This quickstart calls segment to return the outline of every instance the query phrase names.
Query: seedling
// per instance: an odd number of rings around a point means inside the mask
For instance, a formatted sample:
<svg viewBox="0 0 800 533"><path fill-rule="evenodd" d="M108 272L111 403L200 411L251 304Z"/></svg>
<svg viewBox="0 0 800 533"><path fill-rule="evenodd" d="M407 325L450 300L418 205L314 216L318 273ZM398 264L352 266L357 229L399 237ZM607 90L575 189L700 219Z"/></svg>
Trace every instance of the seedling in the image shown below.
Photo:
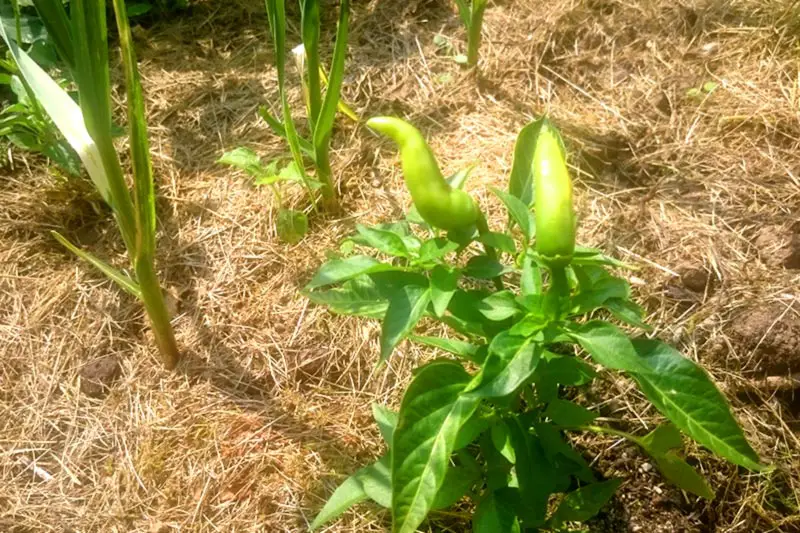
<svg viewBox="0 0 800 533"><path fill-rule="evenodd" d="M305 97L310 139L299 136L293 117L286 88L286 24L284 0L265 0L275 55L280 103L282 112L282 121L273 117L265 106L260 109L259 113L275 133L286 139L301 179L312 199L316 199L316 192L318 188L326 205L335 206L337 202L329 156L329 149L336 111L340 106L340 91L343 78L348 34L349 0L341 0L340 9L329 79L325 76L320 59L319 47L320 35L320 0L300 0L301 13L302 52L295 54L300 68ZM306 173L304 156L312 160L316 172L313 178Z"/></svg>
<svg viewBox="0 0 800 533"><path fill-rule="evenodd" d="M757 471L764 469L732 414L726 400L703 369L670 346L650 336L641 308L632 300L630 285L618 273L632 267L595 249L576 245L571 183L560 135L546 119L527 124L517 139L508 191L491 189L508 211L509 223L504 231L490 230L482 213L472 218L468 202L454 192L460 184L440 181L437 165L416 129L398 126L398 119L372 119L367 124L392 137L400 146L405 177L416 206L403 221L370 227L358 225L351 249L322 265L304 291L311 301L328 307L332 312L382 320L379 360L384 364L406 337L446 355L416 369L397 412L376 404L373 414L389 449L377 462L356 472L339 486L311 525L316 529L358 502L371 500L390 509L393 533L414 533L430 514L467 499L473 504L472 532L497 533L528 531L566 531L597 514L624 480L602 478L571 443L570 434L586 431L628 438L650 456L664 478L692 496L713 499L714 489L681 455L682 433L729 462ZM601 420L595 407L579 393L594 380L603 379L610 373L622 373L630 378L666 420L644 432L621 431L614 422ZM423 324L438 321L449 328L446 337L414 334ZM415 188L425 179L431 181L423 196ZM450 217L440 218L432 211L437 203ZM449 225L447 233L440 232L443 220ZM632 339L622 327L638 332ZM451 224L458 216L463 224Z"/></svg>

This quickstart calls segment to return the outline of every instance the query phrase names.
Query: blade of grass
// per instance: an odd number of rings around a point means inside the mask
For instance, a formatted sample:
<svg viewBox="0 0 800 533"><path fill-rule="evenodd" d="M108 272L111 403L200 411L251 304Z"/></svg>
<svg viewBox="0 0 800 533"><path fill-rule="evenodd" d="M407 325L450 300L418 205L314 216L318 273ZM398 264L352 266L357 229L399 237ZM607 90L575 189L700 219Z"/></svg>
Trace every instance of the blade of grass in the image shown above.
<svg viewBox="0 0 800 533"><path fill-rule="evenodd" d="M142 293L138 284L128 276L90 253L82 250L74 245L62 235L55 231L51 231L51 235L62 245L75 255L94 266L126 292L131 295L140 300L142 299Z"/></svg>
<svg viewBox="0 0 800 533"><path fill-rule="evenodd" d="M467 65L471 67L476 66L478 62L480 45L481 45L483 19L487 3L487 0L472 0L472 4L470 24L467 26L468 30L468 42Z"/></svg>
<svg viewBox="0 0 800 533"><path fill-rule="evenodd" d="M319 174L318 178L323 184L322 192L324 197L330 200L335 198L328 153L331 134L340 96L340 92L344 74L344 66L346 57L349 19L349 0L343 0L341 2L329 82L320 114L314 133L313 143L315 148L317 169Z"/></svg>

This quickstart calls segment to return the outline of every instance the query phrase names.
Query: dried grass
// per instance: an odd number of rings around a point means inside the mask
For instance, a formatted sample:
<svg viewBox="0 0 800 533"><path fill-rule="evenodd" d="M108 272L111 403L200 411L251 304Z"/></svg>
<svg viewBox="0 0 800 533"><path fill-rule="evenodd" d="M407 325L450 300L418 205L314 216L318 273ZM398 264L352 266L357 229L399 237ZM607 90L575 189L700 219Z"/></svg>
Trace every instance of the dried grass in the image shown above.
<svg viewBox="0 0 800 533"><path fill-rule="evenodd" d="M393 154L368 133L342 121L332 159L341 181L345 215L312 217L312 235L293 248L275 241L271 196L215 162L222 151L245 143L268 158L284 155L284 147L255 116L258 104L275 101L276 87L262 6L238 1L196 4L189 14L136 30L160 192L159 266L179 304L174 325L187 357L175 374L159 367L138 305L51 240L46 231L55 227L121 266L123 249L109 216L84 184L56 181L38 161L15 154L14 167L0 182L0 531L302 531L339 479L379 453L382 445L370 417L369 402L396 402L412 365L430 355L412 345L403 345L387 370L375 370L379 328L373 323L335 316L309 305L297 292L332 246L359 222L396 218L407 201ZM477 162L471 188L497 223L502 213L486 186L505 184L515 132L531 117L546 111L565 132L578 180L582 240L639 264L637 291L662 335L709 368L713 377L731 392L750 383L728 360L746 356L725 336L729 320L755 302L777 301L798 313L798 272L766 267L751 242L758 228L766 224L788 227L800 218L797 34L800 7L791 0L684 1L562 0L551 2L498 1L487 10L481 76L465 73L432 43L438 33L462 47L463 31L449 6L439 2L372 2L355 5L345 93L362 114L395 113L409 117L427 133L447 172ZM779 466L774 474L759 476L740 471L691 447L692 457L719 490L711 505L685 498L642 466L646 458L615 441L595 436L578 440L606 474L628 478L618 501L624 525L596 525L597 531L800 531L798 409L763 389L756 404L733 399L737 414L765 460ZM587 397L640 431L657 418L625 380L611 380L612 391L587 392ZM104 399L92 399L80 392L80 371L91 361L110 354L121 361L121 376ZM705 267L716 280L716 291L686 300L672 290L684 265ZM385 531L386 514L364 505L347 515L329 531ZM447 516L431 527L459 532L467 526ZM686 92L711 80L719 86L695 99ZM727 357L710 358L709 345L727 345Z"/></svg>

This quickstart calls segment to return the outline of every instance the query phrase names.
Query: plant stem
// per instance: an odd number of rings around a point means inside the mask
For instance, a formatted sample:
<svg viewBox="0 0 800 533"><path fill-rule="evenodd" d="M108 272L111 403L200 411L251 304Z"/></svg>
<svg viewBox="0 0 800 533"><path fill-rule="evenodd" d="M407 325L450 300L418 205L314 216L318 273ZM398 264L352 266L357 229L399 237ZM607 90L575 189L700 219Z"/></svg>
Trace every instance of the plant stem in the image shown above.
<svg viewBox="0 0 800 533"><path fill-rule="evenodd" d="M551 267L550 272L550 285L546 297L545 305L553 317L558 318L562 308L562 303L569 299L570 290L565 267L560 266L558 267Z"/></svg>
<svg viewBox="0 0 800 533"><path fill-rule="evenodd" d="M483 213L479 209L478 217L476 224L480 236L488 234L490 232L487 221ZM484 243L485 254L490 259L496 261L499 259L495 248ZM504 284L501 275L493 279L495 286L498 290L504 290Z"/></svg>
<svg viewBox="0 0 800 533"><path fill-rule="evenodd" d="M468 30L468 42L467 65L472 68L477 65L479 57L479 51L481 43L481 36L484 13L486 8L487 0L473 0L472 3L470 24Z"/></svg>
<svg viewBox="0 0 800 533"><path fill-rule="evenodd" d="M631 441L637 444L641 445L641 439L631 434L618 430L612 428L608 428L600 426L584 426L578 429L590 430L596 433L601 433L608 434L621 437Z"/></svg>
<svg viewBox="0 0 800 533"><path fill-rule="evenodd" d="M159 281L154 269L153 257L143 257L136 261L136 275L142 294L142 301L149 319L162 358L165 366L168 370L174 369L180 359L180 355L171 325L170 318L160 286Z"/></svg>
<svg viewBox="0 0 800 533"><path fill-rule="evenodd" d="M338 209L338 201L334 190L332 178L332 170L330 165L329 152L329 138L319 146L315 146L316 157L315 158L315 164L317 171L317 178L322 184L321 192L325 209Z"/></svg>

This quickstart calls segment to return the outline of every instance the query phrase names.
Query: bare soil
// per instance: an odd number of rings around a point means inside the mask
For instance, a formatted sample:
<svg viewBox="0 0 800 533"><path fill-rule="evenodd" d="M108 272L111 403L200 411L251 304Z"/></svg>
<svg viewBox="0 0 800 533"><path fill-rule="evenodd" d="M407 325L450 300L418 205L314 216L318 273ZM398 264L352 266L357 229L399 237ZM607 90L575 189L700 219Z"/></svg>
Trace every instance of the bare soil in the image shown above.
<svg viewBox="0 0 800 533"><path fill-rule="evenodd" d="M386 368L376 370L379 330L374 322L333 316L311 305L298 292L326 255L356 224L396 219L408 203L393 149L343 117L334 136L332 159L343 206L342 214L312 216L310 236L294 247L277 242L272 194L215 162L225 150L249 145L267 160L286 156L286 148L255 114L259 105L276 103L276 80L262 3L205 0L180 15L150 20L134 29L145 91L159 198L158 267L176 308L174 325L185 358L174 373L161 369L139 304L52 240L53 228L117 266L127 265L123 246L110 214L85 181L63 179L41 159L14 151L0 174L0 520L0 532L303 531L340 480L384 451L370 415L370 402L396 404L412 367L435 353L404 344ZM504 215L487 186L506 187L515 135L530 118L546 113L563 130L575 175L581 239L641 268L629 277L658 334L704 366L726 392L750 441L774 471L759 475L735 468L687 441L686 456L708 477L718 496L703 503L666 485L638 451L608 437L576 436L576 442L602 475L626 479L615 501L589 527L593 532L800 532L800 412L797 388L800 304L797 229L800 212L800 135L797 52L800 47L800 5L792 0L496 0L487 8L480 73L464 71L434 39L441 34L457 52L464 49L464 30L448 1L364 1L354 4L344 95L362 117L393 113L411 120L425 132L446 173L477 163L469 188L498 227ZM625 430L643 434L661 420L628 380L607 374L592 401ZM388 531L387 512L363 504L326 529L336 533ZM431 519L428 531L470 531L467 507ZM331 43L335 9L325 8L325 43ZM301 193L288 203L305 208ZM120 121L124 93L117 84Z"/></svg>

